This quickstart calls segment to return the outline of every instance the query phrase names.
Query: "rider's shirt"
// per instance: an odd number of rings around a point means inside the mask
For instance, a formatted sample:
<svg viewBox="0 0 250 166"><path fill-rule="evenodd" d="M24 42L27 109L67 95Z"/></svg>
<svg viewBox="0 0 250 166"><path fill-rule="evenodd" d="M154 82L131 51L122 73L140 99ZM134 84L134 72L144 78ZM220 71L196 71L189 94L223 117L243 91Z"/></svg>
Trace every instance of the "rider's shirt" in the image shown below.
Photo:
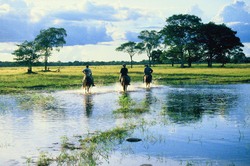
<svg viewBox="0 0 250 166"><path fill-rule="evenodd" d="M121 76L127 76L128 72L128 69L126 68L121 68L120 72L121 74Z"/></svg>
<svg viewBox="0 0 250 166"><path fill-rule="evenodd" d="M92 73L91 69L87 68L86 67L83 71L83 73L87 76L91 76L92 74Z"/></svg>
<svg viewBox="0 0 250 166"><path fill-rule="evenodd" d="M147 75L152 75L150 74L154 71L149 67L146 67L144 70L144 74Z"/></svg>

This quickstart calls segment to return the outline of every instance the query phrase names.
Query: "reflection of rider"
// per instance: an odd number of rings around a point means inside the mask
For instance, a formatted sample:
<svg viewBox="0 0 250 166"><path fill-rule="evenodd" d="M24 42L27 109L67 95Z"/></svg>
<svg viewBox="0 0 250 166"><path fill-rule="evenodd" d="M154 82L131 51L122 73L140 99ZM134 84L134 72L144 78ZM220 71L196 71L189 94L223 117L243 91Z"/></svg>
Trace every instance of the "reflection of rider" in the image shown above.
<svg viewBox="0 0 250 166"><path fill-rule="evenodd" d="M87 117L90 117L92 114L93 104L93 100L92 95L85 95L85 105L86 113Z"/></svg>
<svg viewBox="0 0 250 166"><path fill-rule="evenodd" d="M125 76L127 78L128 84L129 86L130 84L130 77L128 75L128 69L126 68L126 64L123 64L123 68L121 68L120 72L120 76L119 80L121 81L121 77Z"/></svg>
<svg viewBox="0 0 250 166"><path fill-rule="evenodd" d="M86 67L82 72L84 73L83 84L86 84L87 80L87 76L88 77L92 80L91 81L92 86L96 86L94 84L94 80L92 76L92 72L90 68L89 70L89 65L86 65Z"/></svg>
<svg viewBox="0 0 250 166"><path fill-rule="evenodd" d="M154 72L153 71L148 65L145 65L144 73L144 77L146 75L148 75L151 83L152 80L152 75L150 75Z"/></svg>

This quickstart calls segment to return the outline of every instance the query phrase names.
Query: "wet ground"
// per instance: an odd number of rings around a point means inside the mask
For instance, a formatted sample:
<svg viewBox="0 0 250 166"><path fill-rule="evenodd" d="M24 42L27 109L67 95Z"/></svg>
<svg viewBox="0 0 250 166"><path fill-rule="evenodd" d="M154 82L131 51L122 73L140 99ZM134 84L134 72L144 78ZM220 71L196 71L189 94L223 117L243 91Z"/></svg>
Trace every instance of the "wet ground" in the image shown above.
<svg viewBox="0 0 250 166"><path fill-rule="evenodd" d="M153 165L185 165L189 164L200 165L250 165L250 84L220 85L194 85L164 86L154 85L149 89L145 89L143 85L137 84L128 87L128 92L124 95L119 84L115 84L109 86L95 87L91 89L91 94L84 94L82 90L75 90L33 93L29 92L21 95L0 95L0 165L25 165L27 158L36 158L42 152L47 152L52 154L56 154L60 152L60 143L63 136L74 139L77 135L82 135L99 130L104 131L112 128L125 122L146 122L134 131L133 131L130 137L139 138L143 140L139 142L124 142L116 147L109 157L109 161L103 161L102 165L127 165L128 162L134 165L150 164ZM114 114L114 111L122 107L120 101L127 97L132 104L131 107L138 107L147 111L145 113L128 116Z"/></svg>

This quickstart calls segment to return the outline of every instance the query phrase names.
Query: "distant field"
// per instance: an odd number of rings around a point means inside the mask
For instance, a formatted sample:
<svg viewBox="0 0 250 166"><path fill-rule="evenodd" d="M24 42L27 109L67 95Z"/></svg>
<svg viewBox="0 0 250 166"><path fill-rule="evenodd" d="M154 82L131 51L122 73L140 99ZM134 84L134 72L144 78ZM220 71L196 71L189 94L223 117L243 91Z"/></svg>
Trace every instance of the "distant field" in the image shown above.
<svg viewBox="0 0 250 166"><path fill-rule="evenodd" d="M43 67L34 67L32 71L36 74L26 74L27 68L25 67L1 67L0 74L0 93L14 93L23 92L29 90L38 90L36 89L45 90L68 89L76 89L81 87L82 74L82 70L84 66L81 67L77 66L69 67L60 67L60 72L56 72L58 67L50 67L51 72L43 72ZM179 68L179 64L173 67L169 65L162 65L152 66L153 71L153 80L155 84L163 84L167 85L180 84L216 84L239 83L250 83L250 64L234 64L227 64L226 67L222 68L215 64L213 68L209 68L205 65L193 65L192 68ZM118 82L119 73L121 66L89 66L92 70L96 85L101 86L107 84ZM140 65L136 65L132 68L128 67L132 83L135 82L142 81L144 66Z"/></svg>

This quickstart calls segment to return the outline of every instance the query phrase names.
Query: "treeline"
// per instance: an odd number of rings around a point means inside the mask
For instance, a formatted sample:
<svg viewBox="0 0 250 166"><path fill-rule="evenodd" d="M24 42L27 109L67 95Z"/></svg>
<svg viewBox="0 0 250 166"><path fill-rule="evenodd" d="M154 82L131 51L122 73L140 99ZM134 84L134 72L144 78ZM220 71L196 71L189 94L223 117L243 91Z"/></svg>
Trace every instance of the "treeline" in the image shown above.
<svg viewBox="0 0 250 166"><path fill-rule="evenodd" d="M57 61L59 62L49 62L47 63L48 67L53 66L84 66L89 65L93 66L110 65L119 65L132 63L129 61L108 61L110 62L100 61L83 62L81 61L67 62L63 62ZM0 67L23 67L27 66L26 63L15 62L11 62L5 61L4 62L0 61ZM164 62L159 59L160 60L153 60L152 63L153 65L162 64L172 64L172 65L177 64L178 65L182 63L180 61L176 61L174 64L170 61L164 61ZM140 61L133 61L133 64L136 65L142 65L149 64L149 61L147 60L144 60ZM235 63L233 64L240 63L250 63L250 57L246 57L244 61L240 62L228 62L231 63ZM33 66L37 66L41 67L45 65L44 64L43 62L36 62L38 63L34 63ZM195 62L200 64L204 64L207 62L203 61L204 62L199 61L201 62Z"/></svg>
<svg viewBox="0 0 250 166"><path fill-rule="evenodd" d="M57 61L59 62L47 62L48 67L53 66L84 66L89 65L93 66L108 65L121 65L125 63L128 64L131 62L125 61L111 61L107 62L103 61L98 61L84 62L80 61L68 62L63 62ZM0 60L0 67L22 67L27 66L26 63L14 62L1 62ZM148 62L147 60L143 60L143 61L136 62L132 62L137 65L141 65L148 64ZM37 62L32 65L34 66L44 66L44 63L42 62Z"/></svg>
<svg viewBox="0 0 250 166"><path fill-rule="evenodd" d="M239 37L236 36L237 32L232 30L224 24L216 24L212 22L206 23L202 23L202 20L197 16L186 14L181 14L177 15L174 15L166 19L166 24L160 31L152 30L142 30L138 36L139 42L128 41L120 45L116 50L125 52L129 54L131 61L131 68L132 66L132 59L134 55L144 53L148 56L149 64L154 61L160 63L180 63L182 68L186 63L190 68L193 63L207 62L208 67L212 67L212 62L221 63L223 67L227 63L240 63L247 62L248 60L244 53L242 47L245 47L241 42Z"/></svg>

